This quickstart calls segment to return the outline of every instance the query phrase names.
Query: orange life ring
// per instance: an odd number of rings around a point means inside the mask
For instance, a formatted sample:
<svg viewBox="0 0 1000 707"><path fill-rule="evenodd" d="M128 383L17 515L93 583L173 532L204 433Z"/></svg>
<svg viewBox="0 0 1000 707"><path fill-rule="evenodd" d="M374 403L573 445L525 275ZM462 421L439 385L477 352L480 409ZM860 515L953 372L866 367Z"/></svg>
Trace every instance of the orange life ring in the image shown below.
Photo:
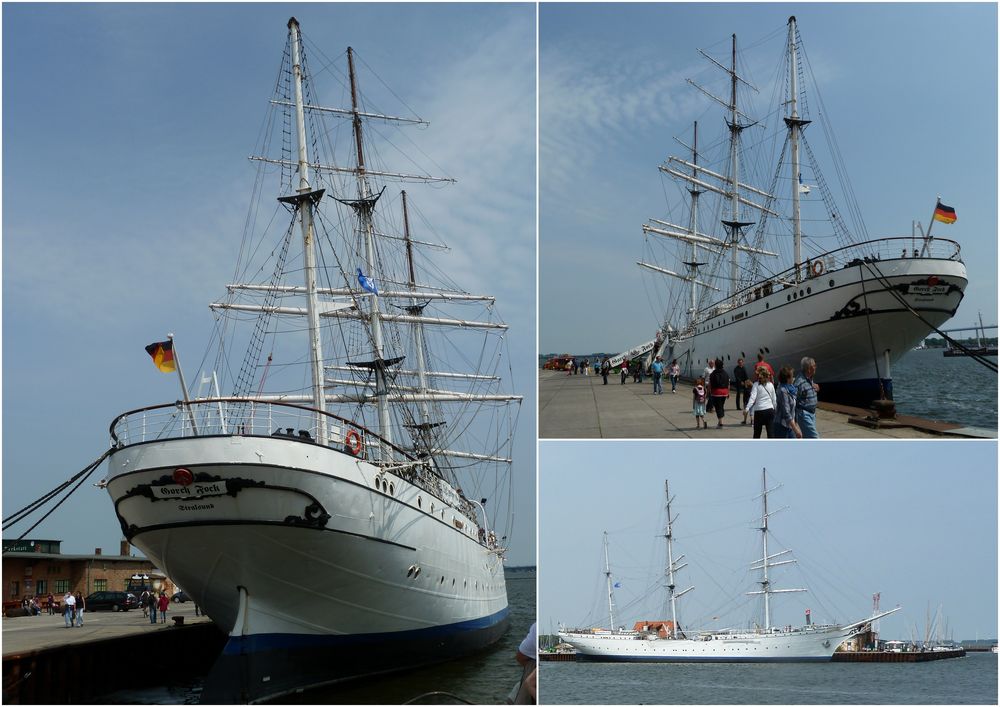
<svg viewBox="0 0 1000 707"><path fill-rule="evenodd" d="M824 270L824 265L822 260L816 260L812 262L811 270L813 277L817 277L821 275Z"/></svg>
<svg viewBox="0 0 1000 707"><path fill-rule="evenodd" d="M362 447L362 441L358 432L352 429L348 431L345 440L346 448L350 451L352 455L357 456L361 453Z"/></svg>

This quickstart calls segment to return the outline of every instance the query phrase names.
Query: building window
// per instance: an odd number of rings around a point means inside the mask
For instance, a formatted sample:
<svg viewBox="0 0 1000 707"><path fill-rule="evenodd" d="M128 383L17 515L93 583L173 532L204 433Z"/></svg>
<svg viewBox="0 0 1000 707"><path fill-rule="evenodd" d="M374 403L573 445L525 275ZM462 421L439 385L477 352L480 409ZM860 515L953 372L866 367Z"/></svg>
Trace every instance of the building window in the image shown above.
<svg viewBox="0 0 1000 707"><path fill-rule="evenodd" d="M107 579L94 579L94 591L107 591Z"/></svg>
<svg viewBox="0 0 1000 707"><path fill-rule="evenodd" d="M18 581L11 581L11 592L10 596L16 598L20 596L20 586Z"/></svg>
<svg viewBox="0 0 1000 707"><path fill-rule="evenodd" d="M54 590L56 594L63 594L69 590L69 580L65 579L54 580Z"/></svg>
<svg viewBox="0 0 1000 707"><path fill-rule="evenodd" d="M62 569L60 565L56 564L49 564L47 571L49 575L56 574L60 574Z"/></svg>
<svg viewBox="0 0 1000 707"><path fill-rule="evenodd" d="M36 584L36 594L47 594L48 589L47 586L47 580L43 580L39 579Z"/></svg>

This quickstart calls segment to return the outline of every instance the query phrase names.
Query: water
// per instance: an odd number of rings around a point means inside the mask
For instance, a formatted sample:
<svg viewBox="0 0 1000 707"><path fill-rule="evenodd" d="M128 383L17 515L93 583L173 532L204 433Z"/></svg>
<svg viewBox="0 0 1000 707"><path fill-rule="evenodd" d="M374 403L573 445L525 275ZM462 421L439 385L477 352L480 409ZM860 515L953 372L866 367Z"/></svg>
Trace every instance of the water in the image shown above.
<svg viewBox="0 0 1000 707"><path fill-rule="evenodd" d="M274 704L402 704L426 693L441 691L453 694L469 702L480 704L502 704L512 688L520 679L523 670L515 661L515 652L536 618L536 571L532 570L507 571L506 575L510 613L510 628L503 638L489 650L463 659L416 670L371 678L362 678L346 684L321 688L276 700ZM201 678L140 690L122 691L102 698L101 702L107 704L198 704L201 687ZM439 703L454 704L455 700L441 699ZM423 704L435 703L432 699L418 701Z"/></svg>
<svg viewBox="0 0 1000 707"><path fill-rule="evenodd" d="M909 415L989 429L996 432L998 424L998 399L997 374L968 357L943 357L943 349L925 349L908 352L893 368L893 385L897 411ZM822 361L817 379L822 384ZM996 356L988 359L996 363Z"/></svg>
<svg viewBox="0 0 1000 707"><path fill-rule="evenodd" d="M544 704L995 704L998 698L997 655L990 653L969 653L967 657L921 663L769 663L747 664L662 664L546 662L540 664L539 683L540 701Z"/></svg>

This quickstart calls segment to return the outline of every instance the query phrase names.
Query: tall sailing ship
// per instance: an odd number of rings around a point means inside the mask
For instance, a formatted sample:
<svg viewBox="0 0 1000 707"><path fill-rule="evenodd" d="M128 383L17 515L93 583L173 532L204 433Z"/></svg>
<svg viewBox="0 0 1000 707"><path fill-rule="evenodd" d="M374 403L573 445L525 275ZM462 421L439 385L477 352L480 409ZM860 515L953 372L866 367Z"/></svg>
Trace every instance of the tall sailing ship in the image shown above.
<svg viewBox="0 0 1000 707"><path fill-rule="evenodd" d="M106 483L125 536L173 579L229 637L205 685L204 702L251 702L340 679L403 669L463 655L498 641L509 623L503 564L512 515L509 499L513 427L520 398L509 391L505 325L496 314L494 297L461 290L427 255L447 247L410 236L413 205L402 191L399 217L388 211L385 180L428 183L453 180L394 171L375 155L369 125L423 124L423 120L378 113L359 91L356 53L347 48L346 109L316 104L299 23L293 18L259 154L257 197L266 178L279 177L275 202L262 198L250 210L236 277L224 300L211 304L219 325L217 375L202 378L207 394L189 396L181 375L185 400L124 412L111 423L112 446ZM173 338L148 348L161 370L180 370ZM243 349L247 353L230 365L224 356ZM329 58L323 56L325 77L334 76Z"/></svg>
<svg viewBox="0 0 1000 707"><path fill-rule="evenodd" d="M664 317L654 341L635 350L677 361L684 375L698 376L707 362L721 357L730 369L741 356L752 364L760 353L770 364L799 366L803 356L819 361L822 399L863 403L892 396L892 368L899 358L956 313L968 281L958 242L931 236L933 221L955 222L955 211L939 202L926 232L913 223L910 236L869 238L848 184L843 187L845 206L839 207L806 136L813 104L826 136L832 135L818 92L805 88L811 73L794 17L789 18L782 70L786 78L774 92L775 108L758 121L745 104L758 89L739 71L736 34L732 36L731 58L725 63L700 52L726 74L728 95L723 99L689 80L692 85L724 108L729 138L701 150L697 122L685 156L670 156L660 170L682 185L686 221L680 224L653 218L643 226L648 250L639 266L667 277L669 289ZM846 181L846 173L834 142L830 140L837 172Z"/></svg>
<svg viewBox="0 0 1000 707"><path fill-rule="evenodd" d="M672 505L669 483L665 481L666 505L665 535L667 546L666 576L667 602L671 619L666 621L639 621L631 631L615 627L613 583L605 533L605 571L607 586L610 629L576 629L559 631L560 639L578 649L578 659L617 662L794 662L829 661L837 649L847 638L868 632L872 623L899 610L899 606L847 624L813 624L808 610L806 626L777 626L772 623L771 601L774 595L808 591L800 588L776 588L772 582L773 568L796 562L788 549L772 553L768 543L769 535L769 494L775 489L768 489L767 474L765 468L762 472L762 511L758 528L761 533L762 555L750 568L759 573L759 589L747 593L763 598L763 621L749 629L695 630L682 626L678 618L678 600L695 587L678 590L674 575L685 567L684 555L675 556Z"/></svg>

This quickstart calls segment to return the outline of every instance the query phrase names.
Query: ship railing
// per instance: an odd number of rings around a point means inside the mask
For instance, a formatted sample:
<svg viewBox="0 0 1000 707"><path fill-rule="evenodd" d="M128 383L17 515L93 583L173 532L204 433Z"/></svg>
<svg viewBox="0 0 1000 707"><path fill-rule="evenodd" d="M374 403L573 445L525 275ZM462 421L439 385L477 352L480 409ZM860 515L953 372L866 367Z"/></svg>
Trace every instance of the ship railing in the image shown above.
<svg viewBox="0 0 1000 707"><path fill-rule="evenodd" d="M111 444L116 447L169 439L225 435L260 436L294 439L306 443L317 443L320 415L326 420L327 446L341 450L377 465L419 465L418 460L413 455L352 420L310 407L289 403L239 398L210 398L186 402L180 401L141 408L122 413L110 425Z"/></svg>
<svg viewBox="0 0 1000 707"><path fill-rule="evenodd" d="M751 285L730 296L715 302L702 312L698 319L702 322L776 292L801 285L815 279L826 277L837 271L867 263L875 264L887 260L935 259L962 262L960 244L953 240L934 238L926 241L908 236L892 236L852 244L806 259L798 268L794 266L775 274L759 278Z"/></svg>

